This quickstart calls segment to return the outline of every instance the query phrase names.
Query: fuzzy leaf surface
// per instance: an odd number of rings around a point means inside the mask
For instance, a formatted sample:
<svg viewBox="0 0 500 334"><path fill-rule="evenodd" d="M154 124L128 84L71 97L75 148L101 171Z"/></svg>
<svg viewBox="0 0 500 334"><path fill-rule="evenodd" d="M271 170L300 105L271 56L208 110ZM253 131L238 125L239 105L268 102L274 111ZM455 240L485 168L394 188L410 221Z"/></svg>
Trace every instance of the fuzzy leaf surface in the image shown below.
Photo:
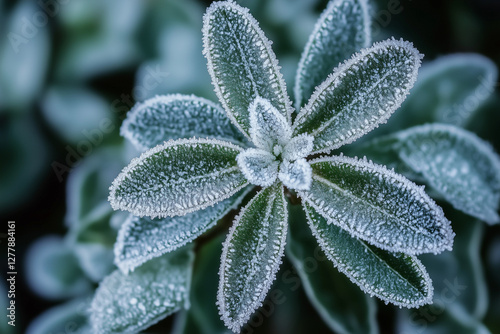
<svg viewBox="0 0 500 334"><path fill-rule="evenodd" d="M424 180L438 192L457 209L491 224L498 223L500 219L498 212L500 201L500 158L489 144L470 132L450 125L431 124L415 127L398 133L394 136L398 141L392 145L402 161L413 170L423 176Z"/></svg>
<svg viewBox="0 0 500 334"><path fill-rule="evenodd" d="M230 230L224 245L221 261L218 297L219 310L222 318L227 327L237 333L248 320L253 312L261 305L276 275L283 255L286 238L288 217L282 185L277 182L274 186L266 188L256 195L241 211Z"/></svg>
<svg viewBox="0 0 500 334"><path fill-rule="evenodd" d="M121 271L117 270L103 280L96 291L90 310L90 320L94 333L136 333L154 324L169 315L181 309L189 307L189 286L191 278L192 264L194 256L190 250L184 249L150 261L128 275L124 275Z"/></svg>
<svg viewBox="0 0 500 334"><path fill-rule="evenodd" d="M387 120L390 116L402 103L416 79L422 56L409 42L393 39L377 43L370 48L362 50L340 66L320 85L316 89L306 106L302 108L294 124L294 135L305 133L315 137L313 153L326 152L352 142Z"/></svg>
<svg viewBox="0 0 500 334"><path fill-rule="evenodd" d="M339 334L358 333L374 334L378 333L378 327L376 321L376 305L375 300L371 298L350 281L347 277L336 269L328 259L307 227L307 219L301 206L289 206L290 230L286 251L287 258L291 260L299 275L305 291L309 299L324 321L334 332Z"/></svg>
<svg viewBox="0 0 500 334"><path fill-rule="evenodd" d="M248 10L231 1L212 2L204 17L203 34L204 54L207 59L209 72L218 97L229 117L238 128L250 138L250 129L249 106L258 96L265 98L290 122L291 103L288 97L285 84L275 55L268 40L260 28L258 23L251 15Z"/></svg>
<svg viewBox="0 0 500 334"><path fill-rule="evenodd" d="M335 266L364 291L381 299L399 306L411 308L431 303L433 294L432 281L420 261L414 256L382 250L354 237L334 224L329 224L325 218L312 207L306 204L305 208L310 228L327 257L332 261Z"/></svg>
<svg viewBox="0 0 500 334"><path fill-rule="evenodd" d="M250 148L239 154L237 158L238 165L241 171L245 176L248 181L252 184L264 187L272 186L278 175L278 170L279 164L274 155L264 150Z"/></svg>
<svg viewBox="0 0 500 334"><path fill-rule="evenodd" d="M170 252L192 241L212 227L232 209L235 209L251 188L246 188L235 195L211 207L181 216L152 219L148 217L139 217L131 215L121 227L114 249L115 255L115 262L122 272L126 274L142 264L154 258Z"/></svg>
<svg viewBox="0 0 500 334"><path fill-rule="evenodd" d="M329 2L326 8L318 20L303 52L296 75L295 94L297 111L304 104L314 91L315 87L322 83L331 72L341 63L359 50L370 46L371 42L369 7L366 0L334 0Z"/></svg>
<svg viewBox="0 0 500 334"><path fill-rule="evenodd" d="M237 166L236 157L243 149L230 143L212 139L181 139L176 141L170 141L147 151L130 163L113 182L110 191L109 200L114 209L126 210L137 216L163 217L181 215L208 207L231 196L244 187L247 183L246 179Z"/></svg>
<svg viewBox="0 0 500 334"><path fill-rule="evenodd" d="M360 238L377 247L394 252L403 252L408 254L433 253L438 253L446 249L451 249L454 234L451 229L450 223L444 216L442 209L420 187L398 174L365 160L361 160L340 156L315 159L310 163L313 170L313 180L310 190L299 193L302 198L313 207L331 223L344 229L354 236Z"/></svg>
<svg viewBox="0 0 500 334"><path fill-rule="evenodd" d="M128 114L120 129L121 135L131 141L137 149L143 151L161 144L165 141L173 139L197 137L209 137L234 142L245 142L245 138L241 133L231 122L221 107L208 100L191 95L172 94L172 95L157 96L137 104Z"/></svg>
<svg viewBox="0 0 500 334"><path fill-rule="evenodd" d="M283 185L291 189L298 190L309 190L312 180L312 171L311 167L308 162L304 159L299 159L291 163L285 160L280 166L279 178L283 183Z"/></svg>

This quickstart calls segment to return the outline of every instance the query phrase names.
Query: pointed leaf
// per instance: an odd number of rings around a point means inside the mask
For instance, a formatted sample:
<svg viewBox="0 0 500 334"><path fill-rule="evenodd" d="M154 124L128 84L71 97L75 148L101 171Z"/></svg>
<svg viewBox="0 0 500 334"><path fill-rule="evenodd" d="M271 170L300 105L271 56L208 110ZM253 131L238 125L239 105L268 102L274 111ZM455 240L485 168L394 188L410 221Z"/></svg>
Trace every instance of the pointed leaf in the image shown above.
<svg viewBox="0 0 500 334"><path fill-rule="evenodd" d="M314 91L315 87L322 83L333 70L337 66L356 52L363 48L369 47L371 43L369 8L367 0L331 0L318 20L304 50L298 67L295 85L295 95L297 111L304 104Z"/></svg>
<svg viewBox="0 0 500 334"><path fill-rule="evenodd" d="M227 327L237 333L244 324L249 320L251 315L262 303L276 275L283 255L286 238L287 226L287 210L282 185L278 183L272 187L268 187L256 195L241 211L230 231L224 244L221 262L218 295L218 303L221 316Z"/></svg>
<svg viewBox="0 0 500 334"><path fill-rule="evenodd" d="M433 293L432 282L420 261L414 256L398 253L394 253L382 250L354 237L334 224L329 224L326 219L311 206L305 204L305 208L309 225L319 244L327 256L339 270L345 274L352 282L360 286L362 290L387 302L410 308L417 307L431 302Z"/></svg>
<svg viewBox="0 0 500 334"><path fill-rule="evenodd" d="M352 142L387 120L390 116L402 103L416 79L422 56L409 42L393 39L374 44L371 48L363 50L341 65L317 88L306 106L302 109L294 123L294 135L304 133L315 137L314 146L314 153L326 152Z"/></svg>
<svg viewBox="0 0 500 334"><path fill-rule="evenodd" d="M278 175L278 169L279 163L276 159L276 157L267 151L259 149L250 148L239 154L237 158L238 165L241 171L245 176L248 181L252 184L264 187L272 186Z"/></svg>
<svg viewBox="0 0 500 334"><path fill-rule="evenodd" d="M284 160L293 161L298 159L307 157L311 152L313 148L314 137L305 134L301 134L292 138L286 145L282 155Z"/></svg>
<svg viewBox="0 0 500 334"><path fill-rule="evenodd" d="M446 249L451 250L454 234L451 229L450 223L444 216L442 209L419 187L402 176L365 160L359 160L342 156L321 158L310 162L313 170L313 181L309 191L300 192L300 196L330 222L344 229L354 236L367 241L371 244L386 250L411 254L417 254L429 252L438 253Z"/></svg>
<svg viewBox="0 0 500 334"><path fill-rule="evenodd" d="M494 91L498 76L498 70L495 64L489 59L479 54L452 54L444 56L423 65L411 94L391 120L389 124L400 129L404 129L414 125L432 122L447 123L462 126L466 124L484 102Z"/></svg>
<svg viewBox="0 0 500 334"><path fill-rule="evenodd" d="M245 138L232 124L221 107L208 100L191 95L174 94L155 97L135 105L129 113L120 130L122 135L129 140L140 150L150 149L168 140L173 139L197 137L209 137L238 143L245 142Z"/></svg>
<svg viewBox="0 0 500 334"><path fill-rule="evenodd" d="M376 320L376 304L374 299L370 297L349 281L347 277L335 268L325 255L307 227L306 218L301 206L290 206L290 230L286 252L287 258L291 260L299 275L305 291L311 302L323 319L335 333L345 334L350 333L354 334L358 333L375 334L379 332Z"/></svg>
<svg viewBox="0 0 500 334"><path fill-rule="evenodd" d="M208 207L233 195L247 184L245 177L238 169L236 157L243 149L232 144L213 139L181 139L176 141L170 141L147 151L130 163L113 182L110 191L109 201L114 209L126 210L137 216L163 217L181 215Z"/></svg>
<svg viewBox="0 0 500 334"><path fill-rule="evenodd" d="M258 97L253 101L249 108L250 120L250 135L253 143L258 147L272 153L276 145L283 146L291 139L291 128L287 121L286 117L279 113L279 112L268 100Z"/></svg>
<svg viewBox="0 0 500 334"><path fill-rule="evenodd" d="M154 258L170 252L192 241L212 227L231 210L236 208L243 198L252 187L248 187L232 197L205 209L194 212L178 217L169 217L152 219L148 217L139 217L131 215L129 217L120 229L114 250L115 254L115 262L122 272L126 274L142 264Z"/></svg>
<svg viewBox="0 0 500 334"><path fill-rule="evenodd" d="M193 255L191 251L184 249L148 262L131 273L128 276L117 270L103 280L96 291L90 310L90 320L94 333L135 333L152 325L182 308L187 308L189 304L189 286L191 278Z"/></svg>
<svg viewBox="0 0 500 334"><path fill-rule="evenodd" d="M286 187L296 190L309 190L312 180L312 171L311 167L308 162L304 159L299 159L292 163L285 161L280 165L280 171L278 175L280 179Z"/></svg>
<svg viewBox="0 0 500 334"><path fill-rule="evenodd" d="M256 97L260 96L270 101L273 106L290 122L291 103L288 97L285 83L280 72L277 60L270 43L259 26L258 22L249 14L248 9L243 8L231 1L212 2L204 17L203 35L204 53L207 59L209 72L218 97L229 117L238 128L250 138L250 130L249 107Z"/></svg>
<svg viewBox="0 0 500 334"><path fill-rule="evenodd" d="M431 124L411 128L398 133L392 137L397 140L391 148L398 153L401 160L414 171L422 175L425 181L429 184L457 209L492 224L500 221L498 212L500 201L500 158L489 144L482 140L472 133L450 125Z"/></svg>

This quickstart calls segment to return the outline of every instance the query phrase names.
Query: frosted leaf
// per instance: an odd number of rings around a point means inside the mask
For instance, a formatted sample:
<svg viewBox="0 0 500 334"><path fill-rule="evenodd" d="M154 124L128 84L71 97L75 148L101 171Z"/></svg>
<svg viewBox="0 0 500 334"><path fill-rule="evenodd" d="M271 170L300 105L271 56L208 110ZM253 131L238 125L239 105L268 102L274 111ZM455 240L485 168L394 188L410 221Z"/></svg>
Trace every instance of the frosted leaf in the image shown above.
<svg viewBox="0 0 500 334"><path fill-rule="evenodd" d="M422 175L427 182L457 209L492 224L500 222L498 212L500 201L500 158L489 144L470 132L450 125L431 124L416 127L400 132L394 136L399 140L394 147L405 164Z"/></svg>
<svg viewBox="0 0 500 334"><path fill-rule="evenodd" d="M293 161L298 159L307 157L311 152L313 148L313 144L314 138L305 134L300 135L296 136L289 141L286 145L283 151L283 156L282 154L284 160Z"/></svg>
<svg viewBox="0 0 500 334"><path fill-rule="evenodd" d="M304 159L299 159L294 162L285 161L281 163L279 172L278 176L285 186L291 189L298 190L307 190L310 188L312 180L312 171L311 167L308 162Z"/></svg>
<svg viewBox="0 0 500 334"><path fill-rule="evenodd" d="M170 141L147 151L130 163L113 182L110 188L109 200L114 210L120 209L128 211L137 216L163 217L181 215L208 207L231 196L244 187L248 183L237 166L236 157L243 149L230 143L212 139L180 139L175 141Z"/></svg>
<svg viewBox="0 0 500 334"><path fill-rule="evenodd" d="M309 39L300 60L297 72L294 91L297 111L306 102L313 92L315 87L322 83L335 68L346 59L350 58L353 53L370 46L371 42L369 7L366 0L331 0L319 18Z"/></svg>
<svg viewBox="0 0 500 334"><path fill-rule="evenodd" d="M391 118L389 123L399 129L405 129L411 126L432 122L447 123L462 126L466 125L471 118L494 91L495 84L498 79L498 70L494 62L479 54L451 54L436 59L423 65L411 94L402 105L400 110Z"/></svg>
<svg viewBox="0 0 500 334"><path fill-rule="evenodd" d="M189 286L191 277L193 258L193 253L186 249L151 260L128 275L124 275L120 270L116 270L102 281L96 291L90 307L90 319L93 329L93 333L99 334L112 333L136 333L154 324L180 309L189 307Z"/></svg>
<svg viewBox="0 0 500 334"><path fill-rule="evenodd" d="M289 122L291 121L291 105L277 59L271 47L270 41L266 38L257 21L249 14L248 9L242 7L231 1L219 1L211 4L204 17L203 34L204 54L207 59L209 72L219 100L235 125L246 135L250 138L250 130L249 107L256 97L260 96L270 101Z"/></svg>
<svg viewBox="0 0 500 334"><path fill-rule="evenodd" d="M197 137L210 137L235 142L245 142L245 138L227 117L224 110L209 100L191 95L172 94L164 96L158 96L136 104L128 114L120 129L121 135L131 141L137 149L143 151L154 147L168 140L173 139Z"/></svg>
<svg viewBox="0 0 500 334"><path fill-rule="evenodd" d="M121 228L114 248L115 256L115 262L122 272L126 274L130 271L132 271L138 266L154 258L170 252L192 241L212 227L231 210L236 208L243 198L252 187L248 187L237 194L211 207L181 216L152 219L148 217L139 217L130 215Z"/></svg>
<svg viewBox="0 0 500 334"><path fill-rule="evenodd" d="M249 320L251 315L262 303L277 273L283 255L286 238L288 220L285 200L282 185L278 183L271 187L266 188L256 195L241 211L230 230L223 247L221 262L218 295L218 304L221 317L227 327L237 333L244 324Z"/></svg>
<svg viewBox="0 0 500 334"><path fill-rule="evenodd" d="M278 175L278 169L279 163L276 159L275 156L268 152L263 150L250 148L240 153L236 158L239 168L247 180L252 184L264 187L272 186Z"/></svg>
<svg viewBox="0 0 500 334"><path fill-rule="evenodd" d="M272 153L276 145L283 146L291 139L291 128L286 118L267 100L260 97L257 97L254 102L253 101L249 108L250 126L250 136L254 144L258 147Z"/></svg>
<svg viewBox="0 0 500 334"><path fill-rule="evenodd" d="M400 306L412 308L431 303L433 294L432 282L424 267L416 257L400 253L394 253L379 249L351 235L334 224L329 224L326 219L307 203L304 207L308 218L309 225L320 246L328 258L343 273L354 283L358 285L361 289L372 296L376 296L384 301Z"/></svg>
<svg viewBox="0 0 500 334"><path fill-rule="evenodd" d="M335 333L352 334L356 333L371 334L379 334L376 318L376 311L377 307L376 300L365 293L357 286L349 281L347 277L333 266L319 246L308 227L304 211L300 205L289 205L289 217L290 230L287 241L286 254L287 259L291 261L297 272L305 292L309 300L323 320L331 329Z"/></svg>
<svg viewBox="0 0 500 334"><path fill-rule="evenodd" d="M371 48L363 50L341 65L317 88L306 106L302 108L294 124L294 135L305 133L315 137L313 153L326 152L352 142L387 120L390 116L402 103L416 79L422 56L409 42L391 39L374 44Z"/></svg>
<svg viewBox="0 0 500 334"><path fill-rule="evenodd" d="M449 222L444 216L442 209L424 192L423 187L419 187L402 176L391 171L382 166L363 160L339 156L320 158L310 162L313 172L313 180L309 191L300 192L300 196L310 205L325 217L328 221L344 229L354 236L367 241L374 246L394 252L402 252L407 254L438 253L446 249L451 251L454 235Z"/></svg>

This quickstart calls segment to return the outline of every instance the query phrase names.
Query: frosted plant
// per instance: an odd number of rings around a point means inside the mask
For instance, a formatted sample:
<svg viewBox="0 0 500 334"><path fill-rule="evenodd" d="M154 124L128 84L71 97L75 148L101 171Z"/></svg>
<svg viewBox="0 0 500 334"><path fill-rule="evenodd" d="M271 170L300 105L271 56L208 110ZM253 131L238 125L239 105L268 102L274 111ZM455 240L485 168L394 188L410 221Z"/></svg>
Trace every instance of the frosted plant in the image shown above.
<svg viewBox="0 0 500 334"><path fill-rule="evenodd" d="M454 234L440 207L420 187L393 171L364 159L327 155L330 151L352 142L384 122L402 103L415 81L422 56L409 42L392 39L370 45L368 10L365 0L331 1L318 21L303 54L299 67L295 92L299 113L295 115L271 44L248 11L231 1L214 2L204 15L203 42L209 72L221 106L194 96L173 95L158 97L137 105L129 114L122 127L122 134L145 152L123 169L110 188L109 200L114 209L129 211L132 215L122 227L115 247L116 263L122 272L105 281L113 280L115 287L131 271L143 270L142 264L193 241L239 204L255 185L262 188L238 213L223 245L217 302L222 319L227 327L237 333L264 300L282 261L288 227L287 196L300 199L313 235L334 266L364 291L387 302L406 307L417 307L431 302L433 289L429 276L416 255L423 253L436 253L451 249ZM99 316L94 316L94 330L100 331ZM338 64L354 50L360 50L348 60ZM141 319L133 328L145 327ZM110 287L102 286L100 292L110 291ZM94 300L104 298L98 291ZM157 284L141 280L141 285ZM114 303L126 308L127 302ZM105 311L101 306L95 312ZM311 94L307 103L301 104Z"/></svg>

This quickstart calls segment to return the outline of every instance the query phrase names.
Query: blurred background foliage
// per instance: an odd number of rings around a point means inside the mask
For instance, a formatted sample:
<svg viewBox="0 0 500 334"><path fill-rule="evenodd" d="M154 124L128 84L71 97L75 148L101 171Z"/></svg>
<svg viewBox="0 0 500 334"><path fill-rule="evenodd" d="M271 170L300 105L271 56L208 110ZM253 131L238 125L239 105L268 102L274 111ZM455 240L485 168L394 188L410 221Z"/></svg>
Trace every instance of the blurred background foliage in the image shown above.
<svg viewBox="0 0 500 334"><path fill-rule="evenodd" d="M83 333L86 321L83 313L96 283L113 270L113 243L124 214L112 212L107 200L107 189L121 168L137 154L119 137L119 125L133 104L158 94L178 93L195 94L216 101L202 54L201 29L203 12L210 1L180 0L28 0L16 1L0 0L0 213L3 222L16 220L18 281L16 300L19 306L16 330L20 333L68 332L68 323ZM426 313L397 309L378 303L376 318L383 333L444 333L451 328L461 333L500 333L500 226L488 226L447 207L457 235L454 252L423 259L435 283L436 292L443 291L444 273L460 278L469 288L443 309L432 308ZM411 41L425 56L424 63L443 55L467 52L480 53L500 66L500 2L493 0L446 0L442 1L376 0L372 10L374 41L392 36ZM272 41L291 95L300 54L319 14L326 5L327 0L240 0L240 4L249 8ZM220 240L204 243L196 263L192 288L196 295L212 291L214 295L192 301L193 309L177 317L176 332L224 332L223 324L213 319ZM289 332L307 332L326 333L331 331L309 302L303 289L295 285L298 275L277 279L274 289L284 293L271 317L258 326L246 328L248 333L271 333L279 328ZM479 105L467 128L491 143L500 153L500 102L498 78L490 99ZM170 328L173 317L150 329L151 333ZM286 260L281 276L294 271L292 263ZM5 302L4 286L0 285L0 306ZM15 332L1 321L1 333ZM2 255L6 252L5 241L0 234ZM395 130L389 123L382 132ZM6 261L1 262L2 273L6 272ZM335 282L345 280L332 274ZM208 310L208 314L200 314L199 308Z"/></svg>

